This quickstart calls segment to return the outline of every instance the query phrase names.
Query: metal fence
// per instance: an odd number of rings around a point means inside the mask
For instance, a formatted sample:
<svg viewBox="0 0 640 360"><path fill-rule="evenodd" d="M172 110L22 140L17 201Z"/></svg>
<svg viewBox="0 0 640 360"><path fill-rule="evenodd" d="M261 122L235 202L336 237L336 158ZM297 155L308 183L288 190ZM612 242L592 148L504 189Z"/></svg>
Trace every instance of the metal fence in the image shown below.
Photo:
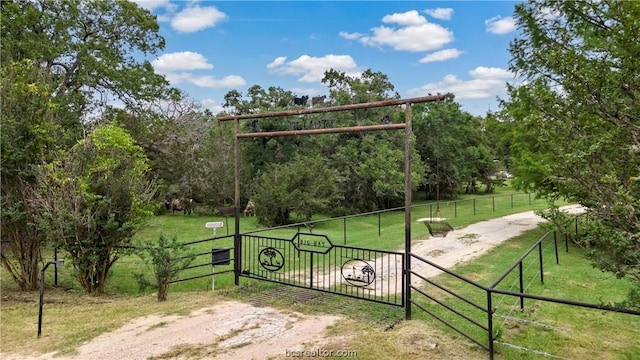
<svg viewBox="0 0 640 360"><path fill-rule="evenodd" d="M411 205L412 215L415 219L428 217L429 218L436 217L436 211L439 210L439 217L454 219L463 216L473 216L511 210L520 207L525 211L537 201L541 204L546 204L545 200L537 200L531 193L513 193L487 196L469 199L432 202ZM348 215L316 220L312 220L268 228L246 232L248 234L262 233L276 230L287 229L297 232L306 230L312 232L315 227L328 222L342 222L342 245L348 245L349 220L367 217L377 217L377 233L380 237L385 226L382 221L382 214L396 213L400 216L404 216L404 206L386 209L352 215Z"/></svg>
<svg viewBox="0 0 640 360"><path fill-rule="evenodd" d="M410 261L416 261L438 269L444 274L445 279L439 283L414 271L410 272L427 285L421 286L411 285L410 303L478 345L489 351L490 359L494 358L496 345L556 358L563 358L540 350L527 348L527 344L515 344L499 338L505 331L505 326L520 320L523 327L531 324L527 321L513 314L521 314L525 307L525 300L531 300L558 304L568 306L636 316L640 315L640 311L626 309L600 304L595 304L548 297L526 292L534 280L544 284L545 266L549 261L549 253L552 261L559 265L561 248L568 253L571 236L582 236L579 232L579 218L575 217L575 234L547 232L539 239L501 275L491 285L486 286L442 267L433 262L414 254L410 255Z"/></svg>
<svg viewBox="0 0 640 360"><path fill-rule="evenodd" d="M217 237L182 243L185 248L206 243L211 243L210 248L205 251L193 252L185 256L192 259L191 264L180 272L184 274L189 273L193 269L206 269L202 272L200 272L196 275L190 275L179 278L172 281L169 283L176 283L208 277L212 277L212 289L215 286L213 282L214 276L217 275L234 272L232 265L235 260L236 254L234 247L222 246L215 246L226 239L229 240L234 238L233 234L224 236ZM218 272L214 269L218 265Z"/></svg>

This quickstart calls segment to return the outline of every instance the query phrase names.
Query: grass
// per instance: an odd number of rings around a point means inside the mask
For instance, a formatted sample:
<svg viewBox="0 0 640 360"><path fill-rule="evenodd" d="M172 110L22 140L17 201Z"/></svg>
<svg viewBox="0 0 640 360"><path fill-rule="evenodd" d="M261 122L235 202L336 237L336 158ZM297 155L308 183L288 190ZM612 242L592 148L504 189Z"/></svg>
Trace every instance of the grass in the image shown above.
<svg viewBox="0 0 640 360"><path fill-rule="evenodd" d="M405 235L404 211L389 211L378 214L335 219L319 216L314 217L313 221L322 220L313 225L312 232L327 235L334 244L345 244L351 246L385 250L397 250L403 247ZM220 239L198 243L189 247L189 251L196 253L207 253L196 258L191 265L210 263L209 251L215 247L233 247L233 240L224 236L234 233L235 219L215 216L174 214L155 217L151 219L146 227L136 235L135 241L139 243L155 242L161 233L168 237L176 236L179 241L188 242L213 238L213 231L204 227L206 222L215 221L223 221L224 227L217 230L216 234ZM476 195L462 195L458 201L441 201L439 205L441 214L456 228L487 219L529 210L546 208L547 204L545 200L537 199L532 195L513 192L511 188L503 187L498 193L480 196ZM149 283L154 280L151 267L137 255L128 255L120 258L112 268L109 283L106 290L108 294L147 294L155 292L152 288L142 289L133 274L143 274ZM259 231L259 235L291 239L297 231L309 232L304 225L266 231L258 223L256 217L240 217L240 232ZM416 219L428 217L436 212L436 202L416 201L412 206L412 239L422 239L428 236L427 228ZM210 277L203 278L172 284L169 289L170 296L172 292L211 290L212 282ZM64 288L79 290L70 266L59 269L59 285ZM180 279L211 274L211 266L203 266L180 273ZM232 274L223 274L215 277L215 288L221 288L233 285L234 279ZM214 267L216 272L231 270L231 265ZM53 269L47 271L47 284L53 283Z"/></svg>
<svg viewBox="0 0 640 360"><path fill-rule="evenodd" d="M6 353L45 353L56 351L70 355L77 346L104 332L116 329L134 318L151 314L165 315L178 314L185 315L196 309L210 306L220 301L234 299L309 314L325 313L342 315L346 318L328 330L334 339L322 349L330 350L353 349L360 359L383 359L454 358L483 359L488 357L486 352L414 306L412 321L403 321L404 309L345 297L251 280L243 280L240 286L221 286L217 291L171 291L167 302L158 303L153 295L130 295L89 296L60 289L46 289L43 337L36 342L37 292L23 293L8 289L3 281L1 316L2 351ZM615 314L530 300L526 300L524 312L519 310L517 299L495 296L493 301L497 308L496 327L499 331L499 341L564 358L597 359L636 359L640 351L640 321L637 316ZM622 300L629 284L601 273L587 262L579 248L571 246L568 253L560 251L560 264L556 266L552 248L544 244L544 284L540 283L536 262L537 254L524 264L526 292L584 302L616 302ZM483 256L455 268L458 273L486 285L493 281L542 235L543 230L536 230L504 243ZM436 278L436 282L449 286L480 303L484 301L483 295L443 274ZM541 354L511 348L497 344L497 359L538 359ZM474 332L467 323L454 318L422 300L417 300L449 319L467 331ZM453 307L461 305L450 296L439 293L433 288L424 288ZM213 348L182 349L180 354L210 354ZM507 276L501 289L511 289L516 279ZM476 316L472 310L464 309L465 315Z"/></svg>
<svg viewBox="0 0 640 360"><path fill-rule="evenodd" d="M15 352L28 354L32 352L39 353L60 352L60 354L71 354L77 346L101 334L122 326L134 318L151 314L172 315L185 315L196 309L212 305L212 292L204 293L197 292L172 294L172 301L158 303L155 296L90 296L60 289L46 289L43 313L43 329L41 338L36 340L38 312L38 292L20 292L13 290L3 290L2 297L1 318L2 352Z"/></svg>
<svg viewBox="0 0 640 360"><path fill-rule="evenodd" d="M498 345L497 350L506 358L537 359L544 353L562 358L591 359L637 359L640 352L640 317L529 299L524 301L524 309L520 309L519 298L496 294L491 298L494 309L494 329L499 335L497 340L504 344L515 344L530 350L515 349L506 345ZM543 244L543 283L540 276L537 250L523 261L523 283L526 293L587 303L611 305L623 301L631 286L630 281L616 278L600 272L585 260L583 250L571 244L567 253L562 243L559 250L559 264L555 264L555 250L551 236ZM537 229L495 248L478 260L458 266L453 271L488 287L495 280L544 233L545 229ZM435 313L460 327L463 331L486 344L488 335L477 327L421 296L416 296L415 300ZM428 293L448 305L483 324L487 323L486 314L431 285L422 288ZM443 274L433 279L438 284L453 289L459 294L486 308L486 292L465 284L449 275ZM497 288L516 292L520 290L517 269L504 279ZM417 309L416 318L427 320L434 318ZM454 333L442 327L443 331ZM610 330L616 328L615 335Z"/></svg>
<svg viewBox="0 0 640 360"><path fill-rule="evenodd" d="M234 286L232 273L215 276L216 292L211 292L211 277L170 285L168 302L158 303L152 289L141 292L131 274L145 272L150 277L150 269L137 255L122 257L114 266L106 296L84 296L75 284L70 266L59 270L59 288L47 288L45 299L44 336L36 342L37 293L19 293L6 275L2 275L1 331L3 352L51 352L72 353L77 346L104 332L118 328L133 318L150 314L184 314L226 299L252 300L263 298L266 305L308 313L343 314L347 319L329 330L341 339L329 344L327 349L356 349L360 359L424 358L425 354L439 358L486 358L486 352L413 306L413 321L403 322L404 309L324 293L307 301L293 301L282 293L287 287L244 279L239 287ZM640 319L636 316L615 314L526 299L524 311L520 311L517 299L495 296L493 302L499 306L495 321L500 343L510 343L564 358L599 359L635 359L640 352ZM572 246L569 253L560 252L560 265L555 264L551 248L545 245L544 284L540 284L535 255L524 263L527 292L585 302L610 303L623 300L629 283L602 274L585 261L581 250ZM404 243L404 212L395 211L366 216L332 220L316 224L311 231L328 235L335 242L356 246L396 250ZM440 201L440 212L456 227L512 213L547 207L544 201L505 192L499 197L486 196L474 199L465 196L459 203ZM225 227L216 231L223 238L212 242L203 242L193 246L194 251L208 251L212 247L232 246L232 241L224 236L233 232L234 219L208 216L168 215L152 219L148 227L137 235L138 242L156 241L159 233L185 241L212 238L212 231L203 227L207 221L225 221ZM486 285L492 282L542 234L540 229L502 244L485 256L455 268L460 274ZM415 220L434 214L434 203L416 202L412 209L412 239L427 238L426 228ZM445 275L440 275L437 280L479 303L486 302L484 293L465 286ZM497 345L498 358L539 358L539 354ZM242 218L240 225L242 232L260 230L255 217ZM430 287L429 292L453 306L461 305L452 297ZM267 235L291 238L298 228L267 231ZM486 335L454 317L452 321L481 338ZM512 287L518 280L512 275L505 279L501 288L518 291ZM486 315L478 314L462 305L465 313L486 323ZM184 277L210 272L210 267L189 270ZM423 299L418 301L444 316L451 316ZM47 284L52 284L53 268L47 271ZM216 266L216 271L229 270L229 266ZM198 261L208 261L206 255Z"/></svg>

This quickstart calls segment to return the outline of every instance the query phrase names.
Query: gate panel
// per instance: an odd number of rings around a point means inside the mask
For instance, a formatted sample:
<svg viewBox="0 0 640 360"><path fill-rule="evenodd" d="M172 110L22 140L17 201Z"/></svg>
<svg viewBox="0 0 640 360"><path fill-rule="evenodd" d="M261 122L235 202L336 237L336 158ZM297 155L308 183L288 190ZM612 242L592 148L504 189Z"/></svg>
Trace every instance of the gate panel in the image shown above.
<svg viewBox="0 0 640 360"><path fill-rule="evenodd" d="M248 235L242 235L241 276L301 287L399 306L404 306L404 253L335 245L324 235L303 233L297 233L292 239L288 239Z"/></svg>

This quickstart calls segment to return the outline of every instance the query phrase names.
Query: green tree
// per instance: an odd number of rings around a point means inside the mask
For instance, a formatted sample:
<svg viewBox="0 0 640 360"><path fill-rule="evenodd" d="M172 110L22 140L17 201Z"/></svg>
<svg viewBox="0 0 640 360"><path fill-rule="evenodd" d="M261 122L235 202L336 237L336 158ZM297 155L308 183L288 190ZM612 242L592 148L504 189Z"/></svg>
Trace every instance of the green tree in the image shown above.
<svg viewBox="0 0 640 360"><path fill-rule="evenodd" d="M39 230L45 231L51 242L68 253L81 285L87 293L104 292L111 266L128 250L133 235L145 223L145 219L152 214L150 202L154 193L154 186L144 177L149 166L142 150L122 128L110 125L99 127L65 154L62 159L43 167L40 183L40 191L37 203Z"/></svg>
<svg viewBox="0 0 640 360"><path fill-rule="evenodd" d="M416 147L428 170L425 179L423 188L428 198L434 198L438 189L441 196L454 197L459 193L465 184L467 193L475 190L477 180L489 184L488 188L489 192L493 184L490 179L496 172L493 152L487 144L487 140L483 130L482 119L462 110L452 94L446 94L444 101L431 103L419 104L414 107L414 131L416 135Z"/></svg>
<svg viewBox="0 0 640 360"><path fill-rule="evenodd" d="M295 138L289 137L264 137L253 139L246 139L241 142L242 150L242 162L251 165L246 167L246 172L242 176L250 181L263 173L271 163L285 163L292 160L296 155L303 155L307 153L306 149L311 149L308 137ZM230 91L225 97L225 110L241 114L278 111L290 109L294 101L294 94L290 91L286 91L279 87L270 86L267 90L258 85L253 85L248 90L246 96L235 90ZM294 117L280 117L248 120L242 122L243 131L252 132L259 132L289 130ZM249 194L253 191L249 189L245 192Z"/></svg>
<svg viewBox="0 0 640 360"><path fill-rule="evenodd" d="M214 189L209 185L213 182L218 182L216 178L220 176L225 177L219 168L219 157L223 155L226 159L233 154L233 138L225 139L217 135L220 131L214 131L217 127L214 117L208 110L203 110L193 101L177 90L172 99L145 104L144 106L130 107L123 109L111 109L117 124L128 130L140 146L142 146L150 162L151 169L148 175L158 180L160 201L183 197L194 198L200 202L208 201L217 197ZM231 152L222 155L221 148ZM227 144L231 141L231 148L223 146ZM210 140L213 135L216 140Z"/></svg>
<svg viewBox="0 0 640 360"><path fill-rule="evenodd" d="M109 101L118 99L126 104L149 100L164 95L167 82L163 77L155 74L149 62L140 60L140 56L154 53L164 47L164 41L159 34L156 19L147 11L125 1L80 2L74 1L0 1L1 46L0 51L2 78L1 88L2 166L2 232L2 263L23 290L37 288L38 266L43 239L30 225L33 215L30 207L38 190L36 180L38 166L51 160L57 152L67 150L88 133Z"/></svg>
<svg viewBox="0 0 640 360"><path fill-rule="evenodd" d="M404 205L404 139L405 135L403 131L381 131L377 132L340 134L336 136L322 136L314 140L317 146L328 159L330 166L338 172L338 188L340 193L338 205L333 208L333 214L340 214L369 211ZM368 70L359 76L351 76L335 70L328 70L322 80L329 88L331 104L342 105L378 101L399 98L388 78L385 74ZM357 111L334 113L334 126L377 125L383 122L404 122L404 111L398 107L388 107L356 110ZM415 189L423 181L425 169L419 155L413 146L412 151L412 183Z"/></svg>
<svg viewBox="0 0 640 360"><path fill-rule="evenodd" d="M167 289L171 281L175 279L177 275L191 264L195 257L191 252L187 251L182 243L178 242L176 235L170 240L166 238L162 233L160 235L157 243L150 246L143 247L144 252L138 254L143 260L146 259L146 252L149 255L158 289L157 297L158 301L166 301L167 297Z"/></svg>
<svg viewBox="0 0 640 360"><path fill-rule="evenodd" d="M214 122L201 143L194 151L194 162L192 172L191 187L193 195L198 201L203 202L212 207L233 203L235 195L234 160L234 124L230 122ZM248 167L246 162L241 162L240 177L244 178ZM249 193L244 195L249 198Z"/></svg>
<svg viewBox="0 0 640 360"><path fill-rule="evenodd" d="M0 131L1 147L0 155L1 159L2 219L1 223L2 247L0 254L3 266L22 290L36 289L38 285L38 270L41 254L41 249L46 240L45 235L29 224L34 222L32 197L38 192L34 185L37 175L37 165L51 160L54 153L61 147L58 142L60 138L64 138L68 130L55 122L56 114L59 104L56 98L51 97L52 87L50 79L32 60L26 59L21 61L3 63L0 90L2 98L2 115L0 119L2 131Z"/></svg>
<svg viewBox="0 0 640 360"><path fill-rule="evenodd" d="M290 223L292 214L299 216L304 220L310 220L313 214L326 213L334 206L338 192L336 185L335 172L327 167L326 162L319 157L311 158L297 157L294 161L284 164L271 164L263 175L259 177L254 186L255 193L256 215L261 223L267 226L275 226Z"/></svg>
<svg viewBox="0 0 640 360"><path fill-rule="evenodd" d="M521 33L510 45L512 70L525 78L526 82L510 88L510 101L505 102L505 108L516 123L511 147L512 167L521 188L534 190L553 198L560 197L585 205L591 211L589 235L583 243L591 248L590 256L602 270L635 280L640 287L640 184L637 180L640 173L640 90L639 64L640 6L638 2L605 1L534 1L516 5L516 17Z"/></svg>

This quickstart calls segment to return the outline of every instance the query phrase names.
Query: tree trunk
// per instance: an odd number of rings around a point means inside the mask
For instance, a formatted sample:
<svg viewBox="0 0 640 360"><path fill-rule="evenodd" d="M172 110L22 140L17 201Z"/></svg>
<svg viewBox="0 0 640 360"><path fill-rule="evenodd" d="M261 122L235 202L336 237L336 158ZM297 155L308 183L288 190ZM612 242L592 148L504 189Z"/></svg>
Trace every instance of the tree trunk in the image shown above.
<svg viewBox="0 0 640 360"><path fill-rule="evenodd" d="M32 233L24 221L3 221L2 232L2 248L0 252L0 256L2 264L22 291L29 291L38 289L39 285L39 267L41 258L42 244L41 236Z"/></svg>
<svg viewBox="0 0 640 360"><path fill-rule="evenodd" d="M158 301L166 301L167 297L167 293L168 283L165 282L161 282L159 285L158 292L158 298L157 296Z"/></svg>

